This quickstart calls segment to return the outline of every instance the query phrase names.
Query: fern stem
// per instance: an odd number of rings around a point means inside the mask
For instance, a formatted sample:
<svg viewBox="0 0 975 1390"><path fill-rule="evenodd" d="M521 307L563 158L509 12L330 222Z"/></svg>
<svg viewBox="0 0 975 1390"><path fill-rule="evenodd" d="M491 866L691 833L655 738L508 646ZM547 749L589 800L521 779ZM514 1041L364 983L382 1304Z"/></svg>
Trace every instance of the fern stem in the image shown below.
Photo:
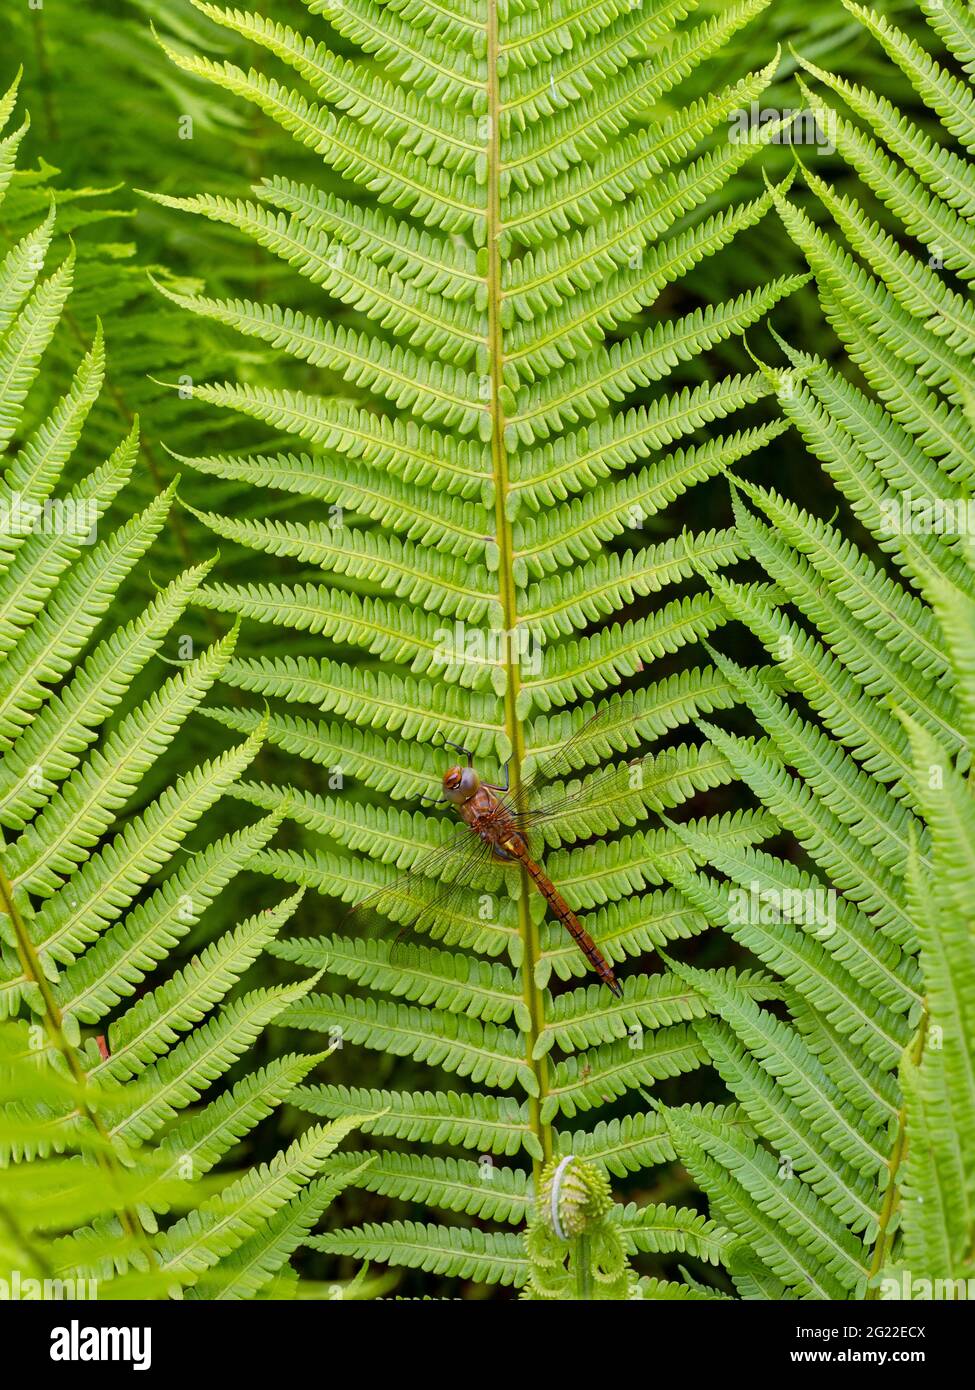
<svg viewBox="0 0 975 1390"><path fill-rule="evenodd" d="M575 1263L577 1272L577 1299L581 1301L590 1301L592 1297L592 1289L590 1255L590 1237L584 1233L577 1238Z"/></svg>
<svg viewBox="0 0 975 1390"><path fill-rule="evenodd" d="M503 381L503 329L501 319L501 240L503 232L501 209L500 88L498 69L499 35L497 0L487 0L488 147L487 152L487 301L492 423L491 443L496 515L496 539L499 550L498 576L504 629L508 637L504 645L506 679L505 722L511 744L510 781L515 797L519 799L524 758L524 734L517 708L520 672L511 637L518 625L512 526L506 507L510 487L505 429L505 416L501 393ZM542 1163L550 1158L552 1150L551 1127L541 1120L541 1105L547 1089L547 1060L535 1057L535 1044L544 1024L544 1001L535 981L535 967L539 954L539 931L530 911L532 889L526 870L522 866L519 922L523 955L521 971L523 995L531 1022L525 1036L526 1059L536 1078L539 1096L529 1100L530 1124L542 1148L543 1160L534 1163L536 1188Z"/></svg>
<svg viewBox="0 0 975 1390"><path fill-rule="evenodd" d="M37 985L44 1006L47 1031L53 1045L63 1058L74 1080L83 1094L87 1084L87 1076L65 1032L63 1017L50 983L43 969L16 901L13 886L0 863L0 901L12 924L17 951L24 974ZM97 1161L110 1178L115 1178L120 1170L111 1145L111 1137L97 1114L83 1097L80 1102L80 1111L105 1144L104 1150L97 1155ZM151 1264L155 1262L155 1255L137 1212L123 1205L117 1211L124 1232L131 1238L138 1240Z"/></svg>

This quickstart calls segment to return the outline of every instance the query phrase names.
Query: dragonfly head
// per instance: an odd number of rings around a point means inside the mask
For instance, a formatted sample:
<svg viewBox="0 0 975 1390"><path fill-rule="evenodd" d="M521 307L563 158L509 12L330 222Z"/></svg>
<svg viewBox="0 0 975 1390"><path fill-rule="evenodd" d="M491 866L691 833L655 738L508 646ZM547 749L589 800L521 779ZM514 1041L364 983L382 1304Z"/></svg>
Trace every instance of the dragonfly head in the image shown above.
<svg viewBox="0 0 975 1390"><path fill-rule="evenodd" d="M457 805L461 805L472 797L477 791L480 785L480 779L474 768L454 766L447 770L443 778L443 793L447 800Z"/></svg>

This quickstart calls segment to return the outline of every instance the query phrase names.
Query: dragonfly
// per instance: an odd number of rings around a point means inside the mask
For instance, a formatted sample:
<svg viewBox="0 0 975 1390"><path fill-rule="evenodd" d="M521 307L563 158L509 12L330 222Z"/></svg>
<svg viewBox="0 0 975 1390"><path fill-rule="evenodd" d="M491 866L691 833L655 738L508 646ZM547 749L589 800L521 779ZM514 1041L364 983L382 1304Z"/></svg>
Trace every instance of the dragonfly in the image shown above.
<svg viewBox="0 0 975 1390"><path fill-rule="evenodd" d="M355 921L370 915L398 916L402 935L444 915L456 898L493 862L509 870L523 870L532 886L541 894L555 919L565 928L593 971L618 999L624 994L612 966L532 852L534 833L549 823L602 808L604 823L610 828L634 821L633 802L642 785L642 771L651 754L599 770L568 789L557 790L546 785L573 772L590 743L613 751L607 735L615 732L631 734L640 716L629 700L605 705L551 755L540 760L533 774L523 781L517 796L510 789L507 763L503 769L504 785L490 783L475 769L473 753L462 745L443 740L444 745L463 753L467 765L451 764L443 774L440 795L433 804L447 803L463 822L449 842L422 854L411 869L360 901L348 915ZM441 880L431 892L431 880Z"/></svg>

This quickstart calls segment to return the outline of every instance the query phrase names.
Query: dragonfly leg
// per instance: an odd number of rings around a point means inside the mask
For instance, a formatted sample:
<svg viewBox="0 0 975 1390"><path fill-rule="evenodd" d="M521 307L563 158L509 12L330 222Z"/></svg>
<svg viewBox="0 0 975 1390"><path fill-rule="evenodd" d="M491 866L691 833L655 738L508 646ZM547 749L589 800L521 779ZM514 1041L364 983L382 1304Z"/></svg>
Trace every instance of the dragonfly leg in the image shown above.
<svg viewBox="0 0 975 1390"><path fill-rule="evenodd" d="M445 745L456 749L464 754L467 758L469 767L473 766L473 754L470 750L463 746L448 740L444 740Z"/></svg>
<svg viewBox="0 0 975 1390"><path fill-rule="evenodd" d="M505 784L502 786L498 785L486 784L491 790L501 792L508 792L510 783L510 776L509 772L510 760L503 766L502 771L505 776Z"/></svg>

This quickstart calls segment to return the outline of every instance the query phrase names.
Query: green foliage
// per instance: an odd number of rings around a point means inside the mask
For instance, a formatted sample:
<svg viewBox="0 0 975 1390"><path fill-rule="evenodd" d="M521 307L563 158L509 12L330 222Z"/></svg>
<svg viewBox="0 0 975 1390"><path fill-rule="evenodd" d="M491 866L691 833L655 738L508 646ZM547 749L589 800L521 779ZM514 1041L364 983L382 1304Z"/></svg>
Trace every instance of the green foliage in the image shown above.
<svg viewBox="0 0 975 1390"><path fill-rule="evenodd" d="M822 463L856 522L877 544L874 556L850 539L852 523L822 520L773 490L734 480L738 533L777 589L708 577L729 615L748 626L777 665L779 684L724 657L715 661L767 736L761 744L703 721L700 727L802 851L803 867L758 849L718 853L697 834L680 833L721 877L684 869L670 878L687 902L721 925L781 980L789 1017L778 1016L708 972L674 967L711 1008L695 1031L756 1132L755 1138L673 1110L666 1118L678 1153L734 1236L725 1263L742 1297L931 1297L933 1285L971 1276L975 1155L971 1140L973 1029L970 889L973 861L971 672L975 583L970 535L972 305L946 272L970 279L974 174L962 155L942 146L889 102L800 58L801 68L818 83L807 99L842 156L922 250L906 250L861 197L842 195L809 168L803 176L831 220L821 223L773 190L784 225L810 260L824 310L864 380L783 342L790 369L766 369L786 416ZM889 21L848 3L948 131L971 151L970 90ZM975 31L959 7L922 6L954 55L964 63ZM822 89L843 99L860 124L839 113Z"/></svg>
<svg viewBox="0 0 975 1390"><path fill-rule="evenodd" d="M610 1216L613 1206L610 1186L604 1175L591 1165L569 1156L559 1161L552 1160L542 1169L535 1211L525 1239L530 1263L529 1296L542 1299L617 1300L630 1297L634 1281L627 1265L621 1232Z"/></svg>
<svg viewBox="0 0 975 1390"><path fill-rule="evenodd" d="M54 227L53 212L14 245L0 266L0 443L5 459L0 491L0 826L0 1010L6 1019L0 1042L0 1262L5 1278L113 1282L116 1295L160 1296L177 1291L253 1298L273 1279L342 1183L322 1176L326 1160L356 1118L310 1128L269 1162L209 1185L202 1179L308 1075L316 1057L282 1057L260 1070L240 1071L229 1090L191 1110L245 1056L266 1026L306 992L305 983L236 992L236 985L298 905L295 896L216 935L197 931L204 913L272 835L280 818L274 814L221 838L198 841L199 823L255 757L264 729L207 761L182 767L183 726L227 662L237 637L234 630L194 658L176 659L178 624L211 564L182 573L131 620L117 625L111 613L120 591L161 530L172 501L171 490L106 534L106 511L127 482L139 450L134 427L102 462L69 486L64 478L105 378L100 331L53 407L28 428L26 404L71 292L74 258L46 267ZM0 140L0 199L13 178L22 127ZM200 947L164 980L159 972L192 933ZM10 121L16 88L0 101L0 131Z"/></svg>
<svg viewBox="0 0 975 1390"><path fill-rule="evenodd" d="M0 91L21 75L34 125L10 131L15 89L0 107L0 1277L97 1281L113 1297L313 1298L383 1294L453 1296L473 1282L504 1298L797 1299L953 1296L975 1272L975 971L971 926L975 640L973 276L975 26L959 0L887 7L752 0L532 4L525 0L266 0L257 13L199 0L51 0L4 15ZM534 831L531 846L624 985L615 999L518 870L487 863L443 897L469 833L436 808L450 740L466 746L489 781L506 762L515 791L597 711L603 722L572 744L548 798L575 797ZM795 96L818 123L793 149ZM346 910L389 888L376 917Z"/></svg>
<svg viewBox="0 0 975 1390"><path fill-rule="evenodd" d="M919 956L926 984L926 1028L901 1061L900 1079L904 1100L904 1157L901 1248L892 1254L913 1277L955 1282L973 1277L972 1229L975 1224L975 1165L972 1161L975 1112L975 1018L973 1012L975 961L967 893L975 844L975 808L970 784L952 768L941 747L914 722L908 726L931 839L931 869L926 872L916 849L908 865L909 890L918 906L924 905ZM975 630L969 627L963 636L963 650L953 654L958 665L970 657ZM885 1266L883 1278L896 1277L897 1270Z"/></svg>
<svg viewBox="0 0 975 1390"><path fill-rule="evenodd" d="M195 398L248 415L295 440L289 448L182 458L205 476L301 501L300 519L243 521L211 512L200 518L221 537L257 552L248 583L201 585L199 602L266 627L268 650L228 663L222 679L273 703L267 738L288 756L280 784L245 783L236 794L297 824L298 848L265 850L256 861L273 876L348 902L358 902L449 841L443 816L401 806L439 791L443 737L471 746L485 770L509 759L514 788L596 710L608 715L598 741L580 745L574 771L671 735L695 716L729 706L734 688L708 665L667 666L627 704L615 688L655 662L671 662L725 620L698 577L733 563L743 552L729 530L667 533L666 507L771 442L782 423L720 424L770 393L761 370L709 380L705 362L804 283L788 273L668 318L661 305L670 287L755 225L773 205L769 189L736 202L732 181L771 135L729 142L722 128L769 84L776 61L707 91L706 61L765 7L757 0L685 25L687 7L581 6L557 29L545 9L485 2L446 14L441 6L313 5L310 29L196 0L199 12L254 47L246 63L168 50L178 69L248 101L322 161L314 183L267 175L245 199L209 191L155 200L240 233L319 290L299 307L233 295L166 295L182 307L286 354L315 391L218 383L197 387ZM434 1069L432 1092L382 1091L383 1115L365 1128L415 1145L362 1174L361 1184L457 1213L522 1217L470 1158L437 1157L431 1144L541 1158L592 1143L593 1130L566 1122L699 1066L704 1052L688 1023L707 1009L673 977L641 979L637 962L647 947L692 931L687 913L661 917L658 888L671 862L697 863L673 829L649 819L729 781L731 767L716 749L688 744L654 753L642 803L617 837L601 812L550 823L547 868L616 964L634 964L621 1003L593 984L556 996L550 984L582 976L586 962L541 916L525 880L517 897L492 870L433 916L439 948L337 936L282 942L275 951L369 991L313 995L287 1012L285 1022ZM491 1281L516 1282L505 1231L481 1231L393 1222L320 1237L317 1248ZM733 813L695 822L702 833L739 850L771 832L769 816ZM352 1092L332 1083L302 1092L316 1114L345 1114ZM241 703L212 712L225 729L249 733L261 716ZM674 96L691 74L707 95ZM323 769L341 794L318 795ZM454 1090L459 1076L477 1087L470 1100Z"/></svg>

